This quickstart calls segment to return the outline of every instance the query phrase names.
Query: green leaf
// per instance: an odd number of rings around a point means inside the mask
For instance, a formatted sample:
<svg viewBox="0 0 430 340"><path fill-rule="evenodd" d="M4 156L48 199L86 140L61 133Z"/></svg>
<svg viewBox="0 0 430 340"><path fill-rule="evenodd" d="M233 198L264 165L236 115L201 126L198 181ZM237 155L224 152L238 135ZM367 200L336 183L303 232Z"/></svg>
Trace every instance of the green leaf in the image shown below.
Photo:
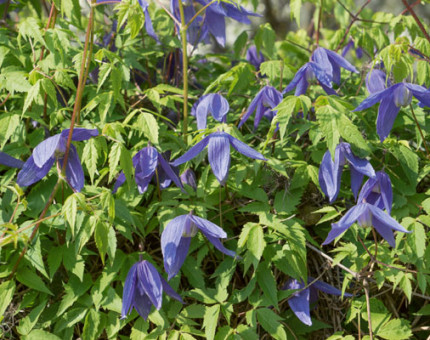
<svg viewBox="0 0 430 340"><path fill-rule="evenodd" d="M279 125L279 134L282 141L284 137L286 132L287 126L291 118L292 114L296 113L296 107L300 100L297 96L288 96L282 100L280 104L273 109L277 111L277 121Z"/></svg>
<svg viewBox="0 0 430 340"><path fill-rule="evenodd" d="M97 338L98 334L98 330L100 322L100 313L94 310L95 309L90 309L86 316L84 325L83 329L82 338L84 340L93 340Z"/></svg>
<svg viewBox="0 0 430 340"><path fill-rule="evenodd" d="M13 134L17 132L17 128L19 127L20 123L20 119L19 115L10 113L2 113L0 117L0 130L1 148L3 148L11 137L13 136Z"/></svg>
<svg viewBox="0 0 430 340"><path fill-rule="evenodd" d="M28 109L33 102L35 100L36 100L40 93L40 85L42 80L40 78L30 89L27 94L27 96L24 103L23 110L23 114L27 112Z"/></svg>
<svg viewBox="0 0 430 340"><path fill-rule="evenodd" d="M282 318L271 310L266 308L261 308L256 311L258 321L261 325L274 339L279 340L287 340L287 336L279 320L282 320Z"/></svg>
<svg viewBox="0 0 430 340"><path fill-rule="evenodd" d="M47 340L61 340L61 338L51 333L44 331L40 329L35 329L37 330L34 330L29 334L25 337L25 340L42 340L40 339Z"/></svg>
<svg viewBox="0 0 430 340"><path fill-rule="evenodd" d="M120 143L115 143L112 147L110 152L109 155L109 183L113 179L116 173L116 169L120 161L121 156L122 146Z"/></svg>
<svg viewBox="0 0 430 340"><path fill-rule="evenodd" d="M264 294L265 297L269 299L271 305L273 305L277 309L279 309L278 305L277 292L277 288L275 279L271 271L267 262L263 262L258 266L257 273L257 281Z"/></svg>
<svg viewBox="0 0 430 340"><path fill-rule="evenodd" d="M133 184L133 167L132 158L130 152L125 147L121 145L120 164L121 168L125 175L128 186L131 187Z"/></svg>
<svg viewBox="0 0 430 340"><path fill-rule="evenodd" d="M302 0L290 0L290 11L291 19L295 18L298 27L300 28L300 12L302 5Z"/></svg>
<svg viewBox="0 0 430 340"><path fill-rule="evenodd" d="M83 194L79 193L74 193L67 198L62 208L62 213L69 224L71 233L73 238L74 238L76 232L75 228L76 224L76 217L78 209L78 204L81 208L85 208L86 204L85 201L85 197Z"/></svg>
<svg viewBox="0 0 430 340"><path fill-rule="evenodd" d="M94 177L97 173L98 175L97 167L97 163L99 155L96 139L92 138L85 143L85 144L82 155L83 160L88 170L91 179L91 183L94 183Z"/></svg>
<svg viewBox="0 0 430 340"><path fill-rule="evenodd" d="M247 246L248 252L245 259L245 273L251 264L253 264L254 268L257 268L259 262L264 250L266 243L264 239L264 233L262 227L257 224L250 230L247 242Z"/></svg>
<svg viewBox="0 0 430 340"><path fill-rule="evenodd" d="M254 39L258 52L262 49L266 52L270 59L274 59L275 50L274 47L275 47L276 35L271 26L268 22L265 24L261 25L256 34Z"/></svg>
<svg viewBox="0 0 430 340"><path fill-rule="evenodd" d="M54 295L46 286L42 279L35 273L27 268L25 267L21 267L17 272L17 280L24 284L24 285L28 287L47 294Z"/></svg>
<svg viewBox="0 0 430 340"><path fill-rule="evenodd" d="M18 325L17 330L20 335L24 335L24 336L29 334L36 324L41 314L44 310L47 303L47 300L46 300L40 304L32 309L30 313L19 322L19 327Z"/></svg>
<svg viewBox="0 0 430 340"><path fill-rule="evenodd" d="M13 295L16 287L14 281L10 280L11 281L5 281L0 284L0 296L2 297L0 300L0 319L2 319L1 317L9 306L12 301Z"/></svg>
<svg viewBox="0 0 430 340"><path fill-rule="evenodd" d="M204 316L203 325L205 332L206 339L210 340L214 340L215 332L217 328L218 321L220 309L220 305L219 304L215 304L215 305L208 307L205 308L205 312Z"/></svg>
<svg viewBox="0 0 430 340"><path fill-rule="evenodd" d="M274 83L275 80L281 76L284 66L284 65L283 61L279 60L272 60L261 63L260 68L260 73L269 77L271 83Z"/></svg>
<svg viewBox="0 0 430 340"><path fill-rule="evenodd" d="M402 319L393 319L385 324L377 331L376 335L384 339L391 340L395 340L410 339L413 335L411 330L409 321Z"/></svg>
<svg viewBox="0 0 430 340"><path fill-rule="evenodd" d="M109 238L108 240L109 230L110 228L108 224L104 222L99 220L100 221L97 221L94 233L94 237L96 244L97 247L99 251L101 259L104 266L105 257L106 252L107 254L109 243Z"/></svg>
<svg viewBox="0 0 430 340"><path fill-rule="evenodd" d="M159 127L157 122L155 118L152 114L146 112L142 112L137 119L136 123L132 126L137 129L141 130L148 139L152 144L157 145L159 144Z"/></svg>

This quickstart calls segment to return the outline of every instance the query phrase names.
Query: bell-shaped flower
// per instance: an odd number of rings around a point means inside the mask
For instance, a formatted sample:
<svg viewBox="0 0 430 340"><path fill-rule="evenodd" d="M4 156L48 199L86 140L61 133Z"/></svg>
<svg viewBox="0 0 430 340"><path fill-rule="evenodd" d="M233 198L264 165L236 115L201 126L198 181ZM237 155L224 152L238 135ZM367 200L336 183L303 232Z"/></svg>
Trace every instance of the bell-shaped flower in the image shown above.
<svg viewBox="0 0 430 340"><path fill-rule="evenodd" d="M354 111L360 111L368 108L380 102L377 120L377 132L380 138L381 142L383 142L389 134L399 111L401 106L402 107L408 106L411 102L413 96L426 106L430 106L430 91L424 87L414 84L402 82L393 85L379 92L373 93L362 102Z"/></svg>
<svg viewBox="0 0 430 340"><path fill-rule="evenodd" d="M230 108L228 102L224 97L219 94L215 93L211 93L203 96L194 104L191 110L190 114L196 117L197 121L197 126L199 130L206 128L207 122L207 118L208 114L212 114L213 118L219 122L226 122L226 116Z"/></svg>
<svg viewBox="0 0 430 340"><path fill-rule="evenodd" d="M47 175L55 161L58 160L61 168L63 165L63 160L66 149L67 140L69 133L69 129L65 129L61 133L48 138L37 145L29 159L24 164L21 171L18 173L17 184L21 186L28 186L38 181ZM66 179L69 184L75 191L80 192L84 185L84 174L77 151L74 145L70 145L68 156L68 161L66 167ZM72 141L82 141L98 135L97 129L74 128L72 135Z"/></svg>
<svg viewBox="0 0 430 340"><path fill-rule="evenodd" d="M316 303L318 300L318 291L337 296L341 296L342 292L338 289L326 283L319 280L315 281L313 277L308 277L308 287L305 286L304 282L293 279L288 280L282 289L285 290L289 289L293 290L297 289L301 290L292 295L287 301L291 309L301 322L311 327L312 323L310 313L310 305ZM351 297L353 294L344 293L344 297Z"/></svg>
<svg viewBox="0 0 430 340"><path fill-rule="evenodd" d="M256 46L252 46L248 48L246 55L246 59L249 63L255 67L256 71L258 71L260 70L260 66L265 60L265 59L261 51L258 54Z"/></svg>
<svg viewBox="0 0 430 340"><path fill-rule="evenodd" d="M0 165L4 165L9 167L18 168L22 168L24 162L9 155L0 151Z"/></svg>
<svg viewBox="0 0 430 340"><path fill-rule="evenodd" d="M291 82L287 86L282 93L284 94L291 91L295 88L295 96L299 96L305 94L308 88L310 83L314 83L317 79L325 92L330 95L333 94L338 95L332 88L331 81L330 77L326 74L325 70L318 65L317 63L313 62L308 62L298 70Z"/></svg>
<svg viewBox="0 0 430 340"><path fill-rule="evenodd" d="M393 231L398 231L407 233L411 232L407 230L396 221L392 217L376 206L368 203L363 202L354 206L342 217L338 223L332 224L332 228L322 245L328 244L347 230L354 222L358 222L359 226L368 227L373 226L378 233L393 247L395 247L395 241Z"/></svg>
<svg viewBox="0 0 430 340"><path fill-rule="evenodd" d="M244 155L253 159L266 160L263 155L253 149L244 143L225 132L215 132L206 137L194 146L183 155L174 161L172 165L177 166L191 160L203 151L208 145L208 156L210 165L215 176L221 185L225 184L227 178L230 165L230 145L239 152Z"/></svg>
<svg viewBox="0 0 430 340"><path fill-rule="evenodd" d="M355 73L359 73L357 69L344 58L333 51L320 47L318 47L312 54L311 60L318 64L325 72L328 76L330 80L339 85L340 83L340 68L343 68L347 70Z"/></svg>
<svg viewBox="0 0 430 340"><path fill-rule="evenodd" d="M366 76L365 80L366 86L367 89L370 94L373 94L382 91L386 88L386 84L388 85L387 86L391 86L391 82L384 71L377 69L372 69Z"/></svg>
<svg viewBox="0 0 430 340"><path fill-rule="evenodd" d="M270 115L275 115L277 111L273 110L282 100L282 94L273 87L271 86L264 86L259 92L252 101L247 111L242 117L238 127L240 128L244 123L251 115L255 111L256 113L254 121L254 129L256 129L261 121L262 117L267 115L266 111L270 111Z"/></svg>
<svg viewBox="0 0 430 340"><path fill-rule="evenodd" d="M159 42L158 36L155 33L152 23L151 17L150 17L148 9L149 5L146 0L138 0L139 4L141 7L144 13L145 18L144 23L144 25L148 35L158 42ZM110 4L119 3L122 1L120 0L97 0L96 3L99 4Z"/></svg>
<svg viewBox="0 0 430 340"><path fill-rule="evenodd" d="M178 175L174 171L171 166L155 148L151 146L147 146L135 154L132 159L132 162L135 169L135 181L138 187L139 194L142 194L147 191L149 183L157 172L159 184L161 189L168 187L172 181L179 187L182 189L183 187ZM118 177L114 186L113 193L116 193L119 187L125 182L126 178L124 172L121 172Z"/></svg>
<svg viewBox="0 0 430 340"><path fill-rule="evenodd" d="M373 179L376 175L374 169L368 160L357 157L353 154L349 143L342 142L336 147L335 151L334 162L329 151L324 154L319 170L319 179L320 187L331 203L337 198L340 188L340 183L343 167L348 163L350 167L351 179L351 188L356 198L364 176L365 175Z"/></svg>
<svg viewBox="0 0 430 340"><path fill-rule="evenodd" d="M384 171L380 171L376 173L375 178L369 178L363 186L357 199L358 203L362 203L366 202L375 206L383 210L384 208L390 215L393 199L392 187L390 178Z"/></svg>
<svg viewBox="0 0 430 340"><path fill-rule="evenodd" d="M182 183L190 186L196 191L197 189L197 182L195 174L193 170L191 169L187 169L180 175L180 179Z"/></svg>
<svg viewBox="0 0 430 340"><path fill-rule="evenodd" d="M216 249L229 256L235 257L236 253L225 248L219 238L226 238L227 236L224 230L215 224L205 219L195 216L190 212L189 214L177 216L168 223L161 236L161 247L163 255L165 269L168 274L168 280L169 280L176 275L184 262L187 255L191 240L192 237L200 230L215 247Z"/></svg>
<svg viewBox="0 0 430 340"><path fill-rule="evenodd" d="M158 272L156 268L149 262L145 260L136 263L133 265L127 275L124 286L123 293L123 300L121 314L121 319L127 318L125 317L130 313L134 307L141 317L146 320L153 304L158 311L162 305L162 296L163 292L182 303L183 303L181 298Z"/></svg>
<svg viewBox="0 0 430 340"><path fill-rule="evenodd" d="M231 1L233 3L219 2L215 2L206 8L203 25L207 27L207 29L214 37L219 44L224 47L226 40L226 36L225 17L229 17L241 23L250 24L251 22L248 17L251 16L261 16L253 12L249 11ZM203 6L208 5L212 0L197 0L197 2Z"/></svg>

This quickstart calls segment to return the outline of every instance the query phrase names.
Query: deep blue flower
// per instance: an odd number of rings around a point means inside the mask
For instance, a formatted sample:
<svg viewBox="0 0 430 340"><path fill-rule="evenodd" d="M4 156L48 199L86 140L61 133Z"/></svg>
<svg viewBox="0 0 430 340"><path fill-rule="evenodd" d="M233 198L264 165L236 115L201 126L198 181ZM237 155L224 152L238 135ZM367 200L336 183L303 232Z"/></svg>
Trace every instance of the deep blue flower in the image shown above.
<svg viewBox="0 0 430 340"><path fill-rule="evenodd" d="M213 118L219 122L226 122L226 116L230 108L228 102L224 97L219 94L215 93L211 93L203 96L194 104L191 110L190 114L196 117L197 121L197 126L199 130L206 128L208 113L212 114Z"/></svg>
<svg viewBox="0 0 430 340"><path fill-rule="evenodd" d="M178 187L183 188L182 184L178 176L167 161L164 158L154 147L149 146L142 149L133 156L132 160L135 171L135 181L138 187L139 193L143 194L147 189L150 182L157 171L160 188L163 189L169 186L172 180ZM113 193L115 193L118 189L126 180L125 174L121 172L118 177L114 186Z"/></svg>
<svg viewBox="0 0 430 340"><path fill-rule="evenodd" d="M191 169L186 169L180 176L181 181L184 185L186 184L192 187L196 192L197 188L197 182L195 174L193 170Z"/></svg>
<svg viewBox="0 0 430 340"><path fill-rule="evenodd" d="M393 247L395 247L395 242L393 230L407 233L411 233L402 226L389 215L378 207L368 203L363 203L361 202L354 206L342 217L338 223L332 224L332 228L322 245L325 245L331 242L349 228L356 220L360 226L367 227L373 226L378 233Z"/></svg>
<svg viewBox="0 0 430 340"><path fill-rule="evenodd" d="M261 51L258 54L256 46L252 46L248 48L246 55L246 60L255 67L256 71L258 71L260 70L260 66L265 60L265 59Z"/></svg>
<svg viewBox="0 0 430 340"><path fill-rule="evenodd" d="M386 73L380 69L376 69L374 68L367 74L365 79L366 87L369 93L372 94L382 91L387 88L386 87L386 83L387 84L389 88L391 86L391 82L387 77Z"/></svg>
<svg viewBox="0 0 430 340"><path fill-rule="evenodd" d="M17 184L21 186L28 186L38 181L47 175L55 161L58 160L62 168L64 155L66 148L67 140L69 133L69 129L65 129L61 133L48 138L36 146L31 156L24 164L21 171L18 173ZM66 167L66 179L70 186L76 191L80 192L84 185L84 174L77 151L74 145L71 145L68 156L68 161ZM97 129L74 128L72 136L72 141L82 141L98 135Z"/></svg>
<svg viewBox="0 0 430 340"><path fill-rule="evenodd" d="M329 151L324 154L319 170L319 179L320 187L331 203L336 199L340 189L340 182L343 168L346 164L350 164L351 182L351 188L356 198L364 176L365 175L373 179L376 175L374 169L368 160L359 158L353 154L349 143L342 142L336 147L335 151L334 162Z"/></svg>
<svg viewBox="0 0 430 340"><path fill-rule="evenodd" d="M18 168L22 168L24 162L9 155L0 151L0 165L4 165L9 167Z"/></svg>
<svg viewBox="0 0 430 340"><path fill-rule="evenodd" d="M381 142L383 142L389 134L399 111L401 106L402 107L408 106L411 102L413 96L425 105L430 107L430 91L425 88L425 87L414 84L401 82L393 85L386 89L372 94L363 101L354 111L360 111L368 108L380 102L377 120L377 132L380 138Z"/></svg>
<svg viewBox="0 0 430 340"><path fill-rule="evenodd" d="M247 145L225 132L216 132L209 135L199 142L183 155L174 161L172 165L177 166L191 160L203 151L206 146L208 146L208 156L210 165L215 176L220 183L221 184L225 184L227 178L230 165L230 145L239 152L246 156L254 159L265 160L264 156Z"/></svg>
<svg viewBox="0 0 430 340"><path fill-rule="evenodd" d="M176 275L184 262L187 255L191 240L196 234L199 229L213 245L221 252L229 256L236 257L236 252L226 249L219 239L228 237L224 230L215 224L205 219L195 216L190 212L189 214L177 216L168 223L161 236L161 247L163 254L165 271L168 273L168 280L169 280Z"/></svg>
<svg viewBox="0 0 430 340"><path fill-rule="evenodd" d="M357 200L358 203L364 203L366 202L375 206L376 206L382 210L386 209L389 215L391 212L391 210L393 199L392 187L390 178L384 171L380 171L376 173L375 178L371 178L366 181L361 190Z"/></svg>
<svg viewBox="0 0 430 340"><path fill-rule="evenodd" d="M240 128L244 123L251 115L255 110L256 112L254 123L254 129L257 128L263 116L270 115L276 115L277 110L273 110L282 100L282 94L272 86L264 86L259 92L252 101L247 111L242 117L238 127Z"/></svg>
<svg viewBox="0 0 430 340"><path fill-rule="evenodd" d="M130 313L134 307L141 317L146 320L153 304L158 311L162 305L162 295L163 291L168 295L182 303L183 303L181 298L170 286L166 281L158 272L156 268L149 262L145 260L136 263L132 266L126 278L123 291L123 301L121 315L121 319L127 318L125 317Z"/></svg>
<svg viewBox="0 0 430 340"><path fill-rule="evenodd" d="M309 285L306 289L304 282L293 279L288 280L282 289L286 290L289 289L293 290L298 289L302 290L293 294L287 301L294 314L298 317L300 321L309 326L311 326L312 322L310 314L310 305L318 301L318 291L321 291L325 293L338 296L342 296L342 292L338 289L326 283L319 280L314 281L314 278L308 276L308 282ZM353 295L348 293L344 293L344 297L350 297Z"/></svg>

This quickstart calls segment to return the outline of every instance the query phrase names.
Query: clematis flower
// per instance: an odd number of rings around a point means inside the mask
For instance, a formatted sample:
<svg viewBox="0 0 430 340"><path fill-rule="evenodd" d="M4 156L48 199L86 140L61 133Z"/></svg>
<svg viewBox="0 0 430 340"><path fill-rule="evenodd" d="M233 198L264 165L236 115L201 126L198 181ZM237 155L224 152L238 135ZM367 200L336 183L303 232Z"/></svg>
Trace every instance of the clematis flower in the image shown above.
<svg viewBox="0 0 430 340"><path fill-rule="evenodd" d="M202 152L205 147L208 146L208 158L214 174L217 179L222 185L225 184L227 178L230 165L230 145L239 152L244 155L253 159L266 160L263 155L253 149L244 143L225 132L216 132L209 135L199 142L183 155L170 164L177 166L191 160L192 159Z"/></svg>
<svg viewBox="0 0 430 340"><path fill-rule="evenodd" d="M294 313L299 319L303 323L309 326L313 325L310 315L310 304L316 303L318 300L318 291L321 291L325 293L338 296L342 296L342 292L338 289L326 283L319 280L313 282L314 278L308 276L308 282L309 285L306 289L304 282L293 279L288 280L282 289L284 290L291 289L298 289L302 290L293 294L287 301L290 307ZM344 297L352 297L352 294L344 293Z"/></svg>
<svg viewBox="0 0 430 340"><path fill-rule="evenodd" d="M224 97L219 94L213 93L202 96L194 105L191 110L190 114L196 117L197 121L197 126L199 130L206 128L208 113L212 114L213 118L219 122L226 122L226 116L229 110L229 106L228 102Z"/></svg>
<svg viewBox="0 0 430 340"><path fill-rule="evenodd" d="M134 307L141 317L146 320L153 304L158 311L162 305L162 293L164 292L171 297L182 303L183 303L181 298L158 272L156 268L149 262L145 260L134 264L127 275L124 286L123 295L123 301L121 315L121 319L127 318L125 317L130 313Z"/></svg>
<svg viewBox="0 0 430 340"><path fill-rule="evenodd" d="M260 66L265 60L265 59L261 51L258 54L256 46L252 46L248 48L246 55L246 59L249 63L255 67L256 71L258 71L260 70Z"/></svg>
<svg viewBox="0 0 430 340"><path fill-rule="evenodd" d="M135 171L135 181L138 187L139 194L143 194L146 191L151 180L157 171L160 187L162 189L168 187L172 180L178 187L183 188L181 181L170 165L154 147L149 146L142 149L133 156L132 160ZM124 172L121 172L118 177L114 186L113 193L116 193L119 187L125 182L126 178Z"/></svg>
<svg viewBox="0 0 430 340"><path fill-rule="evenodd" d="M18 174L17 180L17 184L21 186L28 186L38 181L47 175L55 161L57 160L62 168L64 155L66 148L67 140L69 133L69 129L65 129L61 133L48 138L37 145L29 159L23 164L22 169ZM84 174L77 151L74 145L71 145L68 156L68 161L66 167L66 180L73 189L80 192L84 185ZM83 141L98 135L97 129L74 128L72 135L72 141Z"/></svg>
<svg viewBox="0 0 430 340"><path fill-rule="evenodd" d="M161 236L161 245L164 261L164 265L165 269L168 274L168 280L169 280L176 275L184 262L187 255L191 240L191 238L195 236L199 229L213 245L220 251L228 256L235 257L236 253L233 251L226 249L219 239L228 237L224 230L215 224L205 219L195 216L190 212L189 214L177 216L168 223Z"/></svg>
<svg viewBox="0 0 430 340"><path fill-rule="evenodd" d="M360 59L363 57L363 51L361 47L359 47L355 48L355 47L355 43L354 40L350 39L348 43L344 48L342 51L342 57L345 57L351 49L355 49L356 55L357 58Z"/></svg>
<svg viewBox="0 0 430 340"><path fill-rule="evenodd" d="M386 88L386 84L391 87L391 82L387 77L386 73L384 71L377 69L372 69L366 76L365 80L366 86L367 89L370 94L373 94L382 91Z"/></svg>
<svg viewBox="0 0 430 340"><path fill-rule="evenodd" d="M24 162L9 155L0 151L0 165L4 165L9 167L18 168L22 168Z"/></svg>
<svg viewBox="0 0 430 340"><path fill-rule="evenodd" d="M340 189L340 182L343 168L346 164L350 164L351 180L351 188L356 198L364 176L365 175L373 179L376 175L374 169L368 160L357 157L353 154L349 143L342 142L335 148L335 154L334 161L332 160L330 152L328 151L324 154L319 171L319 179L320 187L331 203L336 199Z"/></svg>
<svg viewBox="0 0 430 340"><path fill-rule="evenodd" d="M247 111L242 117L238 127L240 128L244 123L251 115L255 110L256 112L254 123L254 129L257 128L263 116L265 116L267 111L269 111L270 115L276 115L277 110L273 110L282 100L282 94L273 87L271 86L264 86L259 92L252 101Z"/></svg>
<svg viewBox="0 0 430 340"><path fill-rule="evenodd" d="M349 228L356 220L360 226L367 227L373 226L378 233L388 242L390 246L395 247L395 241L393 231L399 231L407 233L411 232L407 230L390 216L378 207L364 202L365 203L360 203L354 206L342 217L338 223L332 224L332 228L322 245L325 245L331 242Z"/></svg>
<svg viewBox="0 0 430 340"><path fill-rule="evenodd" d="M377 119L377 132L380 138L381 142L383 142L391 131L395 119L401 107L405 107L410 104L413 96L426 106L430 106L430 91L425 88L425 87L414 84L402 82L393 85L388 88L372 94L363 101L354 111L360 111L368 108L374 105L378 102L380 102Z"/></svg>
<svg viewBox="0 0 430 340"><path fill-rule="evenodd" d="M197 182L195 174L192 169L187 169L181 174L180 179L183 184L186 184L192 187L196 192L197 188Z"/></svg>
<svg viewBox="0 0 430 340"><path fill-rule="evenodd" d="M148 35L158 42L159 42L158 36L155 33L152 23L151 17L150 17L148 9L149 5L145 0L138 0L139 4L141 7L144 13L145 19L144 25ZM119 3L122 1L120 0L97 0L96 3L99 4L108 4Z"/></svg>
<svg viewBox="0 0 430 340"><path fill-rule="evenodd" d="M229 17L239 22L246 24L250 24L251 22L248 17L251 16L261 16L253 12L247 10L241 6L231 3L216 2L207 7L206 10L204 20L202 25L207 27L208 31L214 36L216 40L221 46L225 47L226 38L225 17ZM197 2L203 6L205 6L211 2L211 0L197 0Z"/></svg>
<svg viewBox="0 0 430 340"><path fill-rule="evenodd" d="M375 178L371 178L366 181L362 188L358 197L358 203L362 203L366 202L375 206L381 209L386 209L389 215L391 212L393 198L392 187L390 178L384 171L380 171L376 173Z"/></svg>

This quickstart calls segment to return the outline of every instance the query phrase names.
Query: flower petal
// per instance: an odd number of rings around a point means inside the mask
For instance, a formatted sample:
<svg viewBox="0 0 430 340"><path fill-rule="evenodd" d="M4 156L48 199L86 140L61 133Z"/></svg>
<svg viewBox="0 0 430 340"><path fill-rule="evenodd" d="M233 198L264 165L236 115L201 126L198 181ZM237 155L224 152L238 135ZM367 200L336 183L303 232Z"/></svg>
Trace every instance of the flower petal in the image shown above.
<svg viewBox="0 0 430 340"><path fill-rule="evenodd" d="M351 187L351 189L353 193L355 199L357 199L357 196L359 192L363 179L364 175L356 170L354 167L350 167Z"/></svg>
<svg viewBox="0 0 430 340"><path fill-rule="evenodd" d="M112 191L113 194L115 194L120 186L121 186L125 183L126 179L125 175L123 171L121 171L114 185L114 187Z"/></svg>
<svg viewBox="0 0 430 340"><path fill-rule="evenodd" d="M254 98L251 102L248 108L248 109L242 117L241 116L240 122L238 126L239 129L251 115L255 110L256 110L257 106L261 100L263 95L261 90Z"/></svg>
<svg viewBox="0 0 430 340"><path fill-rule="evenodd" d="M225 20L224 16L218 13L212 8L216 4L213 4L206 9L205 22L207 26L209 31L215 38L218 43L223 47L225 46L226 39Z"/></svg>
<svg viewBox="0 0 430 340"><path fill-rule="evenodd" d="M384 223L381 223L381 221L373 217L372 224L375 229L387 242L391 247L395 248L395 240L393 230L388 226Z"/></svg>
<svg viewBox="0 0 430 340"><path fill-rule="evenodd" d="M326 52L330 61L334 64L346 69L347 70L355 73L359 73L357 69L350 63L344 58L336 53L336 52L326 49L325 50Z"/></svg>
<svg viewBox="0 0 430 340"><path fill-rule="evenodd" d="M222 243L219 238L211 236L211 235L202 230L202 232L207 238L214 246L217 249L223 253L227 255L232 257L236 257L236 253L224 247Z"/></svg>
<svg viewBox="0 0 430 340"><path fill-rule="evenodd" d="M407 230L389 215L382 210L375 206L368 204L368 205L373 217L372 221L377 220L382 224L383 224L394 230L406 233L410 233L412 232Z"/></svg>
<svg viewBox="0 0 430 340"><path fill-rule="evenodd" d="M133 306L133 302L135 297L136 288L136 279L137 263L136 262L130 269L127 275L124 285L123 293L122 306L121 317L122 319L126 317L126 315L130 313Z"/></svg>
<svg viewBox="0 0 430 340"><path fill-rule="evenodd" d="M84 185L84 174L82 166L76 149L74 145L71 145L69 150L68 161L66 165L66 177L68 181L72 188L79 192L81 191ZM63 166L63 158L59 160L61 166Z"/></svg>
<svg viewBox="0 0 430 340"><path fill-rule="evenodd" d="M422 86L414 84L409 83L405 83L405 85L421 103L428 107L430 107L430 90L429 90Z"/></svg>
<svg viewBox="0 0 430 340"><path fill-rule="evenodd" d="M38 167L35 163L32 154L24 164L21 171L18 173L17 180L17 184L22 187L31 185L46 176L54 163L56 159L52 158L48 159L48 161L44 163L43 167Z"/></svg>
<svg viewBox="0 0 430 340"><path fill-rule="evenodd" d="M226 134L231 144L235 150L244 155L250 158L257 159L265 161L267 161L267 160L263 155L239 140L228 134Z"/></svg>
<svg viewBox="0 0 430 340"><path fill-rule="evenodd" d="M191 220L205 235L209 235L216 238L225 238L228 236L227 235L224 230L217 225L205 219L201 218L197 216L191 215L190 218Z"/></svg>
<svg viewBox="0 0 430 340"><path fill-rule="evenodd" d="M399 111L400 107L396 106L394 101L391 96L382 100L378 110L377 123L376 129L382 143L389 134L393 126L395 118L396 118Z"/></svg>
<svg viewBox="0 0 430 340"><path fill-rule="evenodd" d="M174 172L169 163L165 160L161 154L158 154L158 161L160 164L165 173L178 187L183 189L183 186L181 181L177 174Z"/></svg>
<svg viewBox="0 0 430 340"><path fill-rule="evenodd" d="M138 160L137 161L135 169L135 179L137 186L138 184L138 189L141 194L146 191L151 180L154 174L158 164L158 157L159 153L157 151L154 147L149 146L144 148L140 151Z"/></svg>
<svg viewBox="0 0 430 340"><path fill-rule="evenodd" d="M354 111L360 111L368 108L383 100L385 98L392 96L393 93L395 89L399 86L404 86L400 83L392 86L382 91L374 93L369 96L364 100L362 101L358 107L353 110Z"/></svg>
<svg viewBox="0 0 430 340"><path fill-rule="evenodd" d="M360 158L354 155L349 144L344 142L343 142L339 144L339 146L343 155L347 160L351 167L355 169L358 172L369 177L373 178L377 175L376 174L372 166L368 160Z"/></svg>
<svg viewBox="0 0 430 340"><path fill-rule="evenodd" d="M315 63L313 64L317 64L320 69L327 75L330 83L333 79L333 69L332 64L329 59L327 53L329 51L321 47L318 47L313 53L311 57L311 60Z"/></svg>
<svg viewBox="0 0 430 340"><path fill-rule="evenodd" d="M3 165L10 167L18 168L22 168L24 164L24 162L9 155L0 151L0 164Z"/></svg>
<svg viewBox="0 0 430 340"><path fill-rule="evenodd" d="M160 279L162 283L163 290L166 294L175 299L183 304L184 304L184 302L179 294L174 291L173 289L161 275L160 278Z"/></svg>
<svg viewBox="0 0 430 340"><path fill-rule="evenodd" d="M141 284L141 287L157 310L161 309L162 303L162 291L163 293L162 283L160 279L160 275L154 266L149 262L145 260L139 263L137 270L138 279L138 283Z"/></svg>
<svg viewBox="0 0 430 340"><path fill-rule="evenodd" d="M48 138L37 145L33 151L33 155L34 163L37 167L42 168L48 160L54 157L55 152L60 143L61 135L62 134L58 134Z"/></svg>
<svg viewBox="0 0 430 340"><path fill-rule="evenodd" d="M388 86L391 86L391 82L387 78L386 73L381 70L377 69L372 69L366 76L365 80L366 86L367 89L370 94L373 94L382 91L386 89L386 80Z"/></svg>
<svg viewBox="0 0 430 340"><path fill-rule="evenodd" d="M95 137L99 134L97 129L73 128L72 139L72 141L82 141L87 140L93 137ZM67 140L70 129L66 129L61 132L61 136Z"/></svg>
<svg viewBox="0 0 430 340"><path fill-rule="evenodd" d="M195 145L183 155L171 163L174 166L179 166L179 165L191 160L192 159L197 156L200 152L202 152L204 148L208 145L209 141L209 139L211 135L209 135Z"/></svg>
<svg viewBox="0 0 430 340"><path fill-rule="evenodd" d="M141 294L138 292L136 292L133 303L132 307L134 307L141 317L145 320L147 320L149 314L151 309L152 304L149 298L146 294Z"/></svg>
<svg viewBox="0 0 430 340"><path fill-rule="evenodd" d="M222 133L214 133L210 135L208 147L208 158L213 172L218 181L223 185L227 178L230 165L230 146L229 139Z"/></svg>
<svg viewBox="0 0 430 340"><path fill-rule="evenodd" d="M305 78L306 74L306 71L309 66L309 63L307 63L301 67L296 73L293 79L292 80L282 92L282 94L284 94L293 90L298 84L301 80L301 79Z"/></svg>
<svg viewBox="0 0 430 340"><path fill-rule="evenodd" d="M342 172L342 168L332 160L329 150L327 150L323 157L319 170L319 183L321 188L323 192L329 199L330 203L336 200L338 194L340 189L340 181ZM335 157L339 158L339 148L336 148Z"/></svg>
<svg viewBox="0 0 430 340"><path fill-rule="evenodd" d="M323 292L327 294L336 295L336 296L340 296L342 295L342 291L336 288L329 284L319 280L317 280L317 281L313 283L311 287L314 287ZM310 283L315 280L311 277L309 277L308 280L309 284ZM353 296L351 295L353 294L345 293L344 292L344 296L349 297Z"/></svg>
<svg viewBox="0 0 430 340"><path fill-rule="evenodd" d="M292 297L287 300L289 305L291 309L301 322L309 326L313 324L310 315L309 302L310 304L310 291L308 288L296 293Z"/></svg>
<svg viewBox="0 0 430 340"><path fill-rule="evenodd" d="M230 109L228 101L222 96L218 94L213 94L211 98L210 99L210 106L209 106L211 114L212 114L213 118L219 122L222 122Z"/></svg>
<svg viewBox="0 0 430 340"><path fill-rule="evenodd" d="M306 94L306 92L309 86L309 84L305 77L301 78L297 84L297 86L294 95L297 96L298 96Z"/></svg>
<svg viewBox="0 0 430 340"><path fill-rule="evenodd" d="M321 67L321 65L314 62L309 62L311 68L312 67L313 73L314 71L315 76L321 84L322 85L324 85L329 88L332 88L331 82L332 80L332 75L325 68Z"/></svg>

